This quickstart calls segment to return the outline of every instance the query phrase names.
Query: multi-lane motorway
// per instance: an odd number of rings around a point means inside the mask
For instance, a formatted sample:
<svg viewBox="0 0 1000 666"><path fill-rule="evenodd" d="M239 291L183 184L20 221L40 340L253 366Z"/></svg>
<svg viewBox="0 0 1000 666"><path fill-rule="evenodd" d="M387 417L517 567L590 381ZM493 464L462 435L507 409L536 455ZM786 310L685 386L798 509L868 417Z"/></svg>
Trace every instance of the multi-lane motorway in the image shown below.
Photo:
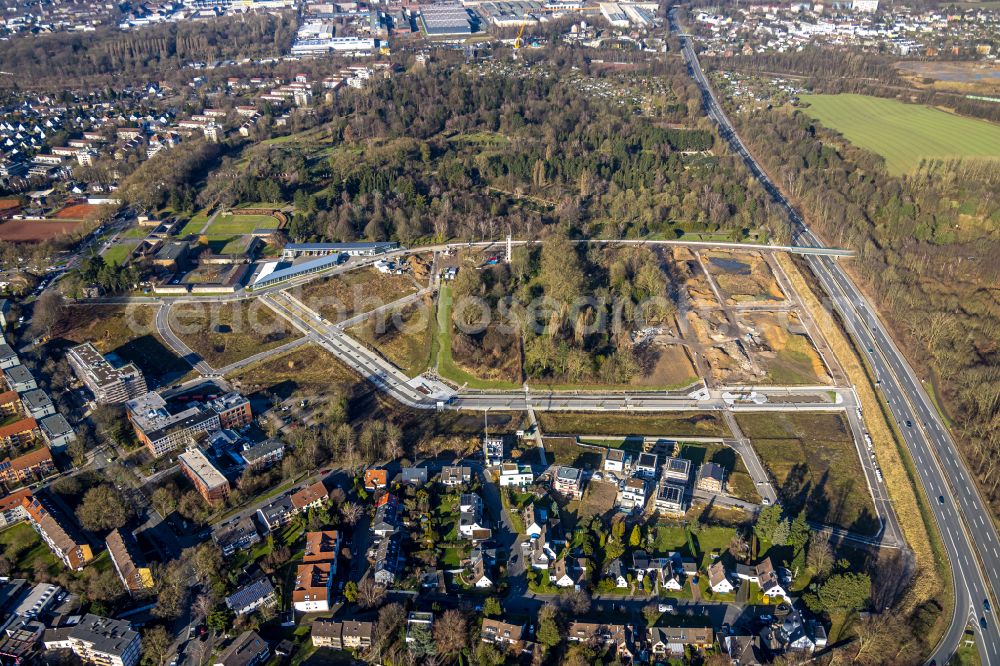
<svg viewBox="0 0 1000 666"><path fill-rule="evenodd" d="M889 408L912 458L939 528L954 578L956 606L951 625L931 658L939 664L946 663L958 646L967 622L977 625L977 643L983 664L1000 664L1000 633L997 620L984 609L984 600L996 597L993 585L1000 579L1000 542L989 511L982 499L955 443L942 423L915 372L892 341L872 305L839 264L829 256L809 255L806 259L874 371ZM681 35L683 55L693 77L701 89L706 112L719 126L720 132L775 201L785 209L793 226L795 245L818 247L823 245L749 152L731 125L701 69L689 38ZM671 28L677 30L675 18L671 11ZM986 629L979 628L984 620Z"/></svg>

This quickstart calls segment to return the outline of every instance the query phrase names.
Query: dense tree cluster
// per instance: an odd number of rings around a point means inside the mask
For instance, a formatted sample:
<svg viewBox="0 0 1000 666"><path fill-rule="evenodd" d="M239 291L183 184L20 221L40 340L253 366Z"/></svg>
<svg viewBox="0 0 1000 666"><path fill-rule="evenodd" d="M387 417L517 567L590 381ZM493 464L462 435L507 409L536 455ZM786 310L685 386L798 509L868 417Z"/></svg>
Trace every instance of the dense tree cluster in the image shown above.
<svg viewBox="0 0 1000 666"><path fill-rule="evenodd" d="M993 164L973 161L924 162L912 174L898 177L887 174L882 158L848 144L801 113L790 115L776 111L760 111L748 116L736 116L743 136L783 190L798 202L807 219L829 244L854 248L858 254L847 267L858 275L916 361L915 366L930 369L929 379L935 381L994 510L1000 505L1000 351L1000 314L994 289L1000 282L1000 241L995 228L1000 216L1000 174Z"/></svg>
<svg viewBox="0 0 1000 666"><path fill-rule="evenodd" d="M40 82L57 78L61 82L99 75L113 74L118 77L140 75L180 68L188 62L208 62L221 59L276 56L288 52L295 30L295 17L290 14L255 13L215 19L210 21L184 21L164 23L135 31L123 32L111 27L100 28L95 32L64 32L0 41L0 57L6 71L15 72L26 81Z"/></svg>
<svg viewBox="0 0 1000 666"><path fill-rule="evenodd" d="M198 205L243 201L295 200L297 212L289 230L294 240L397 239L407 243L427 239L495 237L509 228L516 234L536 236L545 225L561 224L588 235L639 236L651 233L673 236L685 230L719 231L741 235L760 226L768 211L762 190L738 175L740 167L731 157L701 154L716 147L714 134L698 126L699 102L679 63L663 73L671 91L669 118L625 113L615 100L586 93L579 80L543 75L541 66L522 76L480 71L470 66L450 66L372 81L372 91L346 92L320 111L333 119L318 128L315 136L330 137L327 143L306 137L299 143L256 145L214 170L199 198ZM663 126L667 118L688 127Z"/></svg>

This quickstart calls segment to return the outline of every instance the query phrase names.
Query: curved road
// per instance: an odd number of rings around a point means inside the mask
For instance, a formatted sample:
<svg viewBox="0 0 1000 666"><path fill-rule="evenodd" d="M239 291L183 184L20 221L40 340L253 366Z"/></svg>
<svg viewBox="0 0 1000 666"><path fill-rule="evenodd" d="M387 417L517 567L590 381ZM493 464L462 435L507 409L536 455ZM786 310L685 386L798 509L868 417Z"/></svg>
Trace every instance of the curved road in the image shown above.
<svg viewBox="0 0 1000 666"><path fill-rule="evenodd" d="M951 565L955 591L955 612L947 632L930 658L944 665L956 651L968 621L977 624L977 644L983 664L1000 664L1000 628L990 613L984 612L984 599L996 598L995 581L1000 581L1000 543L989 511L977 491L973 477L912 368L892 341L870 302L834 259L828 256L808 255L806 260L826 291L877 377L887 403L912 458L942 536L944 547ZM795 230L794 244L802 246L821 247L821 243L743 144L723 111L701 69L689 38L681 36L682 51L692 76L701 89L707 114L719 125L720 132L775 201L785 209ZM671 28L676 32L675 16L670 10ZM986 630L978 630L980 617L986 621Z"/></svg>

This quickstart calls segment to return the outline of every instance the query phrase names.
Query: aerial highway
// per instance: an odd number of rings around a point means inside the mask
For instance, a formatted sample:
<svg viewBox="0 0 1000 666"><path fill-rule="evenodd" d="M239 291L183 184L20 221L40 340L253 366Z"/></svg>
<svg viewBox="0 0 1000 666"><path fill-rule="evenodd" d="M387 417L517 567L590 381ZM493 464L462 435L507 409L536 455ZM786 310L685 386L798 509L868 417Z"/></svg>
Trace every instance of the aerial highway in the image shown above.
<svg viewBox="0 0 1000 666"><path fill-rule="evenodd" d="M951 565L955 589L955 608L950 627L930 658L938 664L945 664L958 647L968 622L977 626L977 644L983 664L1000 664L1000 627L993 615L985 610L985 599L996 599L994 584L1000 580L1000 543L989 510L978 493L974 481L958 449L921 385L916 373L893 342L872 305L838 262L829 256L809 255L806 260L826 291L874 372L889 408L912 458L942 536L944 547ZM718 124L720 132L766 190L787 213L793 226L793 243L800 246L821 247L820 241L745 146L726 116L701 68L689 37L679 34L684 58L691 74L701 89L706 112ZM671 29L677 31L675 16L671 9Z"/></svg>

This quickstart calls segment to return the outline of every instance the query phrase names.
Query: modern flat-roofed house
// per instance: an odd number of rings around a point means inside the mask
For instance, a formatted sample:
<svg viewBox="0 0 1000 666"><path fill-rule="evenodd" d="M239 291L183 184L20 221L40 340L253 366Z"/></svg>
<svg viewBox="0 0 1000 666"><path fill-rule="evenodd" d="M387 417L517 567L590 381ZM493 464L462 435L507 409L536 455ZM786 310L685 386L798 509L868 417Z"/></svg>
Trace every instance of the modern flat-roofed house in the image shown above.
<svg viewBox="0 0 1000 666"><path fill-rule="evenodd" d="M57 413L42 418L39 423L40 427L40 431L50 448L60 451L77 439L73 429L68 422L62 415Z"/></svg>
<svg viewBox="0 0 1000 666"><path fill-rule="evenodd" d="M229 495L230 485L227 479L222 473L208 458L204 452L197 448L191 448L178 456L178 461L184 474L190 479L204 499L209 502L223 500Z"/></svg>
<svg viewBox="0 0 1000 666"><path fill-rule="evenodd" d="M148 390L145 378L134 364L128 364L117 369L101 355L91 343L85 343L70 349L67 353L67 358L76 375L89 389L98 403L109 404L122 403L145 394Z"/></svg>
<svg viewBox="0 0 1000 666"><path fill-rule="evenodd" d="M562 495L575 499L580 499L582 496L582 470L571 467L563 466L556 469L553 479L553 490Z"/></svg>
<svg viewBox="0 0 1000 666"><path fill-rule="evenodd" d="M266 663L270 656L269 644L254 631L248 630L235 639L213 662L213 666L256 666Z"/></svg>
<svg viewBox="0 0 1000 666"><path fill-rule="evenodd" d="M624 468L626 463L626 454L622 449L608 449L604 463L604 471L620 472L618 473L624 472Z"/></svg>
<svg viewBox="0 0 1000 666"><path fill-rule="evenodd" d="M685 511L685 487L674 483L662 483L658 488L655 504L657 510L665 513L676 514L683 514Z"/></svg>
<svg viewBox="0 0 1000 666"><path fill-rule="evenodd" d="M709 492L720 493L724 491L725 469L716 463L706 462L701 465L698 472L696 485L698 489Z"/></svg>
<svg viewBox="0 0 1000 666"><path fill-rule="evenodd" d="M46 392L40 389L36 389L24 393L20 395L20 400L27 414L33 418L39 419L56 413L55 407L51 400ZM15 399L19 396L16 392L11 391ZM1 403L3 396L0 396Z"/></svg>
<svg viewBox="0 0 1000 666"><path fill-rule="evenodd" d="M676 481L685 484L689 481L691 464L689 460L683 458L667 457L664 462L663 466L664 480Z"/></svg>
<svg viewBox="0 0 1000 666"><path fill-rule="evenodd" d="M131 629L131 624L127 621L107 618L92 614L86 614L80 622L52 635L46 632L43 644L47 650L54 649L69 649L85 663L106 666L135 666L139 663L141 652L141 641L139 633Z"/></svg>
<svg viewBox="0 0 1000 666"><path fill-rule="evenodd" d="M106 545L116 571L123 585L128 593L133 596L145 594L155 587L151 569L148 565L136 540L131 533L120 529L114 529L106 539Z"/></svg>
<svg viewBox="0 0 1000 666"><path fill-rule="evenodd" d="M527 465L521 465L514 463L504 463L500 465L499 484L502 487L512 486L523 487L530 485L534 480L534 476L531 466Z"/></svg>
<svg viewBox="0 0 1000 666"><path fill-rule="evenodd" d="M38 388L37 382L29 370L23 366L17 365L2 371L3 376L10 390L21 393Z"/></svg>
<svg viewBox="0 0 1000 666"><path fill-rule="evenodd" d="M267 577L262 576L226 597L225 602L228 608L238 615L245 615L253 612L261 607L273 605L277 603L275 588Z"/></svg>
<svg viewBox="0 0 1000 666"><path fill-rule="evenodd" d="M212 539L220 549L224 557L228 557L237 551L248 548L262 541L251 516L243 516L218 526L212 531Z"/></svg>
<svg viewBox="0 0 1000 666"><path fill-rule="evenodd" d="M618 502L622 509L630 511L637 508L640 510L645 507L647 496L645 478L634 476L626 480L622 489L618 497Z"/></svg>
<svg viewBox="0 0 1000 666"><path fill-rule="evenodd" d="M54 508L50 500L40 494L22 498L22 504L33 526L51 550L68 568L79 571L94 559L93 551L90 545L80 536L76 524Z"/></svg>
<svg viewBox="0 0 1000 666"><path fill-rule="evenodd" d="M634 473L648 479L655 479L657 474L657 462L658 458L656 454L650 453L641 453L638 458L635 467Z"/></svg>
<svg viewBox="0 0 1000 666"><path fill-rule="evenodd" d="M0 369L8 369L21 364L20 363L19 358L12 348L8 344L2 343L0 346Z"/></svg>

